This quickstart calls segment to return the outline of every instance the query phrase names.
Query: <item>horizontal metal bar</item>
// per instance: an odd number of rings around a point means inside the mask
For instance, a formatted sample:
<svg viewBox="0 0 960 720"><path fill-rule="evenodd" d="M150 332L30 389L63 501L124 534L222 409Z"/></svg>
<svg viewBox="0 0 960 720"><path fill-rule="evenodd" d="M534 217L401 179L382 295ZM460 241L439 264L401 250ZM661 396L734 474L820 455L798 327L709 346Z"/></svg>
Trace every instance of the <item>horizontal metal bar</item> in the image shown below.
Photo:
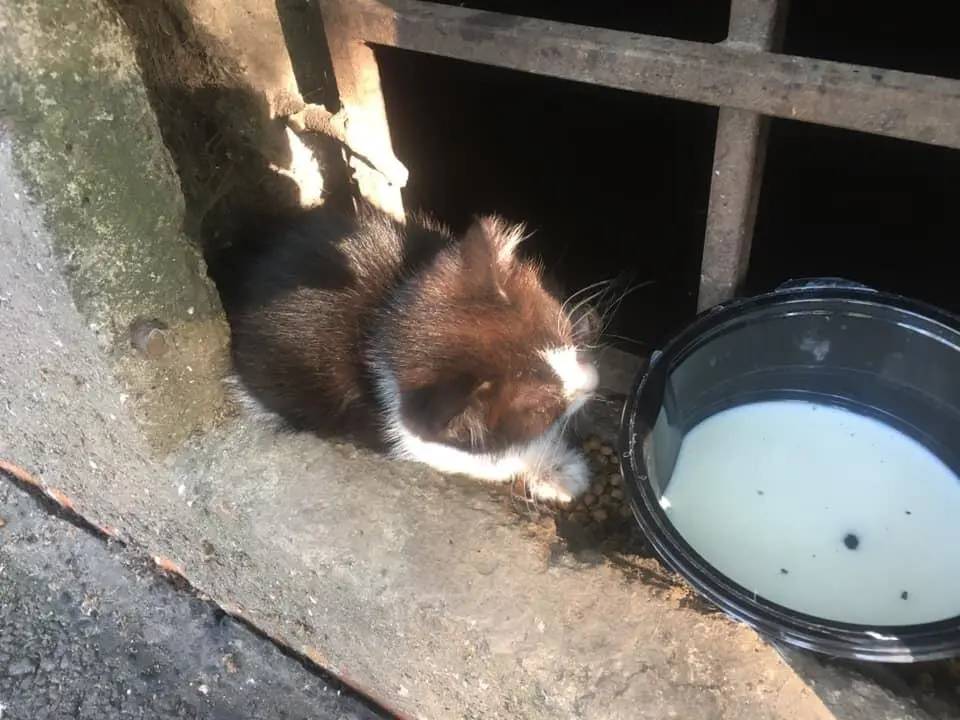
<svg viewBox="0 0 960 720"><path fill-rule="evenodd" d="M412 0L350 0L350 10L355 40L607 87L622 89L956 148L960 148L960 81L930 76L766 52L737 43L707 44L467 9Z"/></svg>

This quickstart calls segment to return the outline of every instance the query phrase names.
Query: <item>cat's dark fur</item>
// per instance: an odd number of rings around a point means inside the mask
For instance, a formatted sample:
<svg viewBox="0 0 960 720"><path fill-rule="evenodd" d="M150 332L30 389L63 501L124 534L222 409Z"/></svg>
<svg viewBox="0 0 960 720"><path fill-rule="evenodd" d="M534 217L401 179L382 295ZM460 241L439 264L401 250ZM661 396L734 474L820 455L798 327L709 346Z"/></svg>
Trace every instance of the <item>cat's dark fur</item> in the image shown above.
<svg viewBox="0 0 960 720"><path fill-rule="evenodd" d="M498 482L523 475L534 496L566 501L584 491L587 481L584 460L565 443L561 425L596 387L596 373L579 351L595 327L586 313L570 318L557 298L545 289L539 266L516 255L523 229L495 217L479 218L460 239L422 217L402 224L366 205L351 219L321 207L247 226L215 269L232 331L232 358L239 386L260 406L298 430L376 435L395 456L419 460L447 472L459 472Z"/></svg>

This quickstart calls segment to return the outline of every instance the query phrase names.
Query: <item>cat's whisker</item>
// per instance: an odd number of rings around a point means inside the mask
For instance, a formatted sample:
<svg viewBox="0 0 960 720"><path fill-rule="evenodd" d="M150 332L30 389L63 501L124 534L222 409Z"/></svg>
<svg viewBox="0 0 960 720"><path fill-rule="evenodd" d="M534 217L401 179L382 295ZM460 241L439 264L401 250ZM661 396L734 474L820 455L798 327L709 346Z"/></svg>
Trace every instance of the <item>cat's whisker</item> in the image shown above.
<svg viewBox="0 0 960 720"><path fill-rule="evenodd" d="M578 316L578 312L584 307L592 303L598 298L602 297L609 290L605 288L593 293L581 299L571 308L567 312L566 317L571 318L577 318L577 321L586 320L586 316L585 314Z"/></svg>
<svg viewBox="0 0 960 720"><path fill-rule="evenodd" d="M623 342L637 346L639 348L644 348L649 349L652 345L647 342L641 341L621 335L610 333L604 333L603 337ZM601 346L598 346L599 349L604 349L607 347L613 347L609 342Z"/></svg>
<svg viewBox="0 0 960 720"><path fill-rule="evenodd" d="M609 279L604 279L590 284L570 294L564 301L561 306L561 316L571 317L572 313L568 308L569 304L579 300L579 298L585 294L599 290L601 294L605 286L609 286L613 281Z"/></svg>
<svg viewBox="0 0 960 720"><path fill-rule="evenodd" d="M647 287L655 282L654 279L640 283L638 283L628 288L614 298L604 307L600 307L597 312L600 317L600 325L598 331L598 335L603 336L607 334L607 331L612 324L615 317L626 298L638 290Z"/></svg>
<svg viewBox="0 0 960 720"><path fill-rule="evenodd" d="M581 295L587 292L589 292L604 285L610 284L614 280L608 279L603 279L587 285L579 289L568 296L564 304L572 301L576 299Z"/></svg>
<svg viewBox="0 0 960 720"><path fill-rule="evenodd" d="M635 284L621 292L616 291L617 285L622 283L623 275L616 278L600 281L591 284L573 294L563 305L563 311L568 318L574 318L574 326L575 332L580 324L589 321L588 313L579 313L588 304L593 304L593 313L597 318L599 327L598 333L610 326L613 317L619 309L625 298L637 290L653 282L649 281ZM575 300L575 304L570 304Z"/></svg>
<svg viewBox="0 0 960 720"><path fill-rule="evenodd" d="M627 285L622 292L617 293L603 309L605 315L616 311L626 298L639 290L650 286L655 283L655 280L645 280L647 281L638 282Z"/></svg>
<svg viewBox="0 0 960 720"><path fill-rule="evenodd" d="M603 298L610 290L610 286L609 282L596 289L592 292L586 295L579 297L574 305L568 309L568 316L573 316L581 308L585 305L593 302L599 298Z"/></svg>

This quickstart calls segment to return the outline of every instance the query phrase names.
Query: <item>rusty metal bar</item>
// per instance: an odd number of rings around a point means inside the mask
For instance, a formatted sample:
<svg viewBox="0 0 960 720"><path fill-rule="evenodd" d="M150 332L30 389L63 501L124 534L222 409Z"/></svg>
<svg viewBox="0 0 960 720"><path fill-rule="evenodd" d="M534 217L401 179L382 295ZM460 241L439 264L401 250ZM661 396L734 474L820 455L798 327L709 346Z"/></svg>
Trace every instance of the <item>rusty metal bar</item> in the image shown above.
<svg viewBox="0 0 960 720"><path fill-rule="evenodd" d="M352 170L361 195L398 219L404 218L401 190L407 179L407 171L394 155L381 87L379 70L372 48L365 43L366 20L356 9L352 0L322 0L321 8L325 31L344 117L345 158Z"/></svg>
<svg viewBox="0 0 960 720"><path fill-rule="evenodd" d="M769 118L756 112L722 107L719 111L707 222L703 250L697 310L703 310L733 297L742 286L747 274L765 158ZM726 44L735 45L754 52L766 52L781 45L786 0L733 0Z"/></svg>
<svg viewBox="0 0 960 720"><path fill-rule="evenodd" d="M352 43L366 42L565 79L684 100L951 147L960 149L960 81L754 50L744 43L707 44L575 25L408 0L322 0L330 44L347 32ZM328 14L327 8L343 4L343 13Z"/></svg>

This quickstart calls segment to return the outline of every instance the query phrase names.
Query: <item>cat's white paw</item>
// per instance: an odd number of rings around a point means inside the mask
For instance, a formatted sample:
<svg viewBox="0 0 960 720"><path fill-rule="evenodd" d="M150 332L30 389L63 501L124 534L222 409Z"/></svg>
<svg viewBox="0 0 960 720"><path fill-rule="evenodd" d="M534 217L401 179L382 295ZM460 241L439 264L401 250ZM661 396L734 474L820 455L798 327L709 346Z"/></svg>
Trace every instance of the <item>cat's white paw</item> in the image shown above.
<svg viewBox="0 0 960 720"><path fill-rule="evenodd" d="M534 499L561 504L568 504L586 492L590 485L590 476L588 464L580 453L572 449L566 449L549 464L525 478L528 491Z"/></svg>

